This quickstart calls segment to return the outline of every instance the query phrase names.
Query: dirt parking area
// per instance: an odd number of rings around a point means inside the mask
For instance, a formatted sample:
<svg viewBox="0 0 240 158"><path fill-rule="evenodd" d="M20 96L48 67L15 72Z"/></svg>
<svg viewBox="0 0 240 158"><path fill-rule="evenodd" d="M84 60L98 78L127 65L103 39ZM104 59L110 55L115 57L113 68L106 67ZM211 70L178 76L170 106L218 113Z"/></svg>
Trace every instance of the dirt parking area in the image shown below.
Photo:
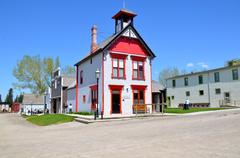
<svg viewBox="0 0 240 158"><path fill-rule="evenodd" d="M156 158L160 157L175 158L183 157L188 158L240 158L240 109L229 111L219 111L212 113L198 115L184 116L174 116L147 118L142 118L119 121L95 123L87 125L75 122L58 125L54 125L46 127L40 127L31 124L17 114L0 114L0 158L28 158L35 157L39 158L43 157L72 158L70 157L86 158L90 157L105 158L120 158L127 157L132 158L137 157Z"/></svg>

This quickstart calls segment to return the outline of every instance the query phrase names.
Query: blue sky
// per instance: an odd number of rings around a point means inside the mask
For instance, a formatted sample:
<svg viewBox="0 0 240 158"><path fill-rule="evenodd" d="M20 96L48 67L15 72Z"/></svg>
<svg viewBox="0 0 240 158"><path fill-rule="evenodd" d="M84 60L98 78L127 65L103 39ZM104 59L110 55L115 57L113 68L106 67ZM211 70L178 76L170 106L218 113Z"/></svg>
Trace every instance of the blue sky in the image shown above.
<svg viewBox="0 0 240 158"><path fill-rule="evenodd" d="M135 27L158 57L153 61L153 79L158 79L158 75L161 69L174 66L188 71L195 70L200 70L204 68L214 68L223 66L225 61L240 57L240 0L235 0L140 0L126 0L126 8L139 14L135 19ZM63 66L74 64L89 52L90 44L90 29L93 24L98 25L98 41L102 41L114 32L114 21L110 18L122 8L123 0L29 0L0 0L0 52L1 56L0 69L1 74L0 81L0 93L4 98L9 88L12 87L12 83L16 81L12 75L12 71L17 61L21 59L25 54L32 55L39 55L42 57L54 57L59 56Z"/></svg>

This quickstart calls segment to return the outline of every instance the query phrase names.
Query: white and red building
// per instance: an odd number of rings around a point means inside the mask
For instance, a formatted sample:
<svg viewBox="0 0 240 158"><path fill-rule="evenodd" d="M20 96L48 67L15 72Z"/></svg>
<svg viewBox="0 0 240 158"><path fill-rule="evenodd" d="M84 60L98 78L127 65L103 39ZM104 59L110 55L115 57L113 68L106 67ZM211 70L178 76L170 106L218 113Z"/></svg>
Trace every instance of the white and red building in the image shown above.
<svg viewBox="0 0 240 158"><path fill-rule="evenodd" d="M133 105L138 104L152 104L152 87L151 83L152 79L152 61L155 56L151 50L134 27L133 21L136 14L126 10L120 10L117 14L112 17L115 21L115 33L103 42L97 44L97 27L93 25L92 34L91 52L84 58L75 64L77 72L76 83L76 104L73 110L76 111L94 111L96 108L96 101L98 100L99 113L103 112L104 116L110 116L114 114L129 115L133 114ZM101 72L99 80L98 89L97 84L95 73L97 69ZM97 96L97 88L98 90L99 99Z"/></svg>

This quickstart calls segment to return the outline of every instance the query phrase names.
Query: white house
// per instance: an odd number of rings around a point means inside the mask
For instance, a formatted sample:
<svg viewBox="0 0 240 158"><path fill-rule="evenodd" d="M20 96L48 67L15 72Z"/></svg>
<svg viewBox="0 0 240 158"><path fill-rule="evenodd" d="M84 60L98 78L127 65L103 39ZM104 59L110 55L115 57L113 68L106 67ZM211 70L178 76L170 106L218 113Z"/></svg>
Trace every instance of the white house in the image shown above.
<svg viewBox="0 0 240 158"><path fill-rule="evenodd" d="M24 94L23 99L23 101L21 105L21 113L28 115L33 114L43 113L44 111L44 96L40 95L28 94Z"/></svg>
<svg viewBox="0 0 240 158"><path fill-rule="evenodd" d="M179 76L175 76L171 78L167 79L167 92L168 100L170 103L171 107L180 107L187 97L193 105L197 107L209 106L210 107L217 107L230 105L231 106L240 106L240 78L239 80L240 65L227 65L227 66L220 68L199 72L181 75Z"/></svg>
<svg viewBox="0 0 240 158"><path fill-rule="evenodd" d="M152 61L155 56L154 54L134 27L134 23L133 21L136 14L126 10L121 10L111 18L115 20L115 33L104 41L98 44L97 43L97 27L93 25L92 32L92 41L90 53L84 58L75 64L77 72L76 83L76 104L75 111L94 111L98 106L98 111L103 113L106 116L110 116L114 114L125 115L129 115L133 114L133 105L142 104L152 104L151 82L152 78ZM96 70L100 71L99 81L98 84L95 75Z"/></svg>

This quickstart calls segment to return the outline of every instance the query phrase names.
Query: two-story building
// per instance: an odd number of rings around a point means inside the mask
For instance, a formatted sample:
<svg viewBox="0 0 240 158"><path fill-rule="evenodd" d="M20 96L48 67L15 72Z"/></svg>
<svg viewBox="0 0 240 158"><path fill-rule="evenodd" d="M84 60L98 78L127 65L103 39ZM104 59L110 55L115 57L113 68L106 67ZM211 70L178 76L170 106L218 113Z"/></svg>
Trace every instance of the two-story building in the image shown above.
<svg viewBox="0 0 240 158"><path fill-rule="evenodd" d="M215 69L187 74L172 77L167 79L167 94L169 102L171 107L179 107L179 105L183 104L186 99L188 98L192 104L198 107L207 106L211 107L228 106L226 105L235 106L240 106L240 78L239 80L240 65L227 65L227 66Z"/></svg>
<svg viewBox="0 0 240 158"><path fill-rule="evenodd" d="M67 102L67 91L68 87L74 83L75 83L76 78L75 76L71 76L63 75L61 73L60 68L59 68L53 72L53 74L51 84L51 107L50 112L53 113L65 113L67 110L68 105Z"/></svg>
<svg viewBox="0 0 240 158"><path fill-rule="evenodd" d="M115 20L115 33L104 41L98 44L97 43L97 27L93 25L92 32L91 52L84 58L75 64L77 72L76 83L76 104L75 111L95 111L97 102L98 100L99 113L102 112L105 116L109 116L113 114L129 115L133 114L133 104L151 104L152 102L151 84L152 76L152 61L155 56L154 54L134 27L134 17L136 17L135 13L125 10L121 10L111 18ZM95 76L96 69L100 71L99 83L98 85Z"/></svg>

